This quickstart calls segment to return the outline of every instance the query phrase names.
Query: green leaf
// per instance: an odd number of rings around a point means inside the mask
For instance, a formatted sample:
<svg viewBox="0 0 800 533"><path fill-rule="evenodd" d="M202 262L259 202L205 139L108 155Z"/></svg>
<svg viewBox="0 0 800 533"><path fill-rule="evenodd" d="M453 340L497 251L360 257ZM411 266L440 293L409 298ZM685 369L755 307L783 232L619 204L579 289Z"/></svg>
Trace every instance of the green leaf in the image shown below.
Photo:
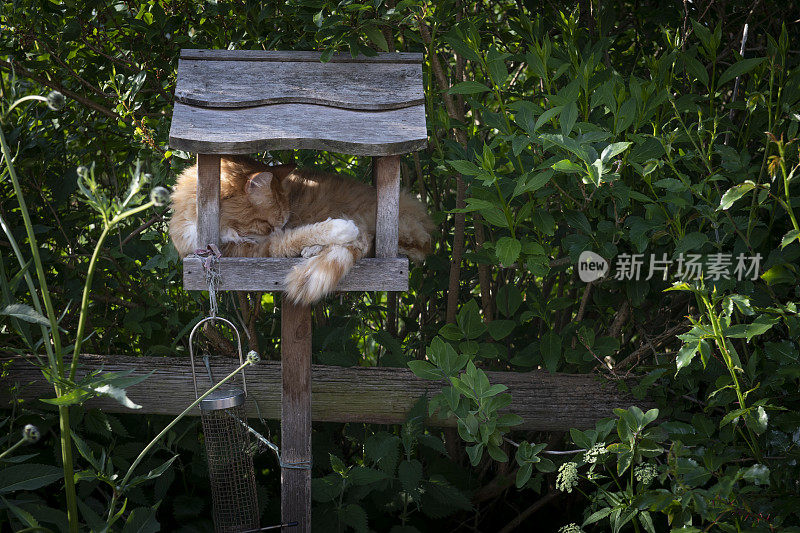
<svg viewBox="0 0 800 533"><path fill-rule="evenodd" d="M481 172L480 168L472 162L464 160L451 160L447 163L461 174L473 176Z"/></svg>
<svg viewBox="0 0 800 533"><path fill-rule="evenodd" d="M587 235L593 235L592 227L587 217L583 212L572 210L564 210L564 218L568 225L583 232Z"/></svg>
<svg viewBox="0 0 800 533"><path fill-rule="evenodd" d="M675 249L675 254L678 255L693 250L700 249L709 240L706 234L699 232L690 232L683 237L678 243Z"/></svg>
<svg viewBox="0 0 800 533"><path fill-rule="evenodd" d="M328 49L324 50L321 55L320 60L322 63L326 63L330 61L335 51L332 47ZM317 14L321 16L321 11Z"/></svg>
<svg viewBox="0 0 800 533"><path fill-rule="evenodd" d="M365 28L365 32L369 38L372 43L382 50L388 52L389 48L388 44L385 37L381 31L377 26L371 25Z"/></svg>
<svg viewBox="0 0 800 533"><path fill-rule="evenodd" d="M420 360L412 360L407 363L412 372L418 377L429 380L438 380L443 378L442 373L428 361Z"/></svg>
<svg viewBox="0 0 800 533"><path fill-rule="evenodd" d="M312 22L319 28L322 27L324 20L323 10L320 10L320 11L314 14L312 18ZM327 60L323 60L322 62L327 62L330 58L329 56ZM331 48L330 52L331 52L330 56L332 56L333 51Z"/></svg>
<svg viewBox="0 0 800 533"><path fill-rule="evenodd" d="M463 334L460 329L456 324L449 323L439 329L439 335L449 340L456 341L463 339Z"/></svg>
<svg viewBox="0 0 800 533"><path fill-rule="evenodd" d="M402 461L398 469L398 477L404 490L408 492L416 491L419 487L423 476L423 471L422 464L415 459Z"/></svg>
<svg viewBox="0 0 800 533"><path fill-rule="evenodd" d="M350 482L355 485L366 485L387 479L389 476L384 472L374 469L362 466L356 466L351 470L348 478Z"/></svg>
<svg viewBox="0 0 800 533"><path fill-rule="evenodd" d="M703 86L708 87L709 83L709 77L707 69L701 62L694 58L686 57L684 61L687 71L691 75L703 84Z"/></svg>
<svg viewBox="0 0 800 533"><path fill-rule="evenodd" d="M548 371L552 372L556 371L561 358L561 337L553 331L546 331L540 340L540 348L545 365Z"/></svg>
<svg viewBox="0 0 800 533"><path fill-rule="evenodd" d="M578 116L578 108L575 102L571 102L566 105L560 115L559 119L562 133L564 136L568 136L573 129Z"/></svg>
<svg viewBox="0 0 800 533"><path fill-rule="evenodd" d="M516 488L520 489L525 485L530 478L533 470L533 464L527 463L520 467L517 473L515 481Z"/></svg>
<svg viewBox="0 0 800 533"><path fill-rule="evenodd" d="M159 523L156 519L156 513L155 509L151 508L140 507L133 510L127 520L123 529L123 533L156 533L161 530Z"/></svg>
<svg viewBox="0 0 800 533"><path fill-rule="evenodd" d="M763 62L766 58L750 58L748 59L743 59L727 68L720 76L717 82L717 87L721 86L737 77L747 73Z"/></svg>
<svg viewBox="0 0 800 533"><path fill-rule="evenodd" d="M352 503L344 506L339 510L339 519L345 524L353 528L356 532L363 533L369 532L367 514L361 506Z"/></svg>
<svg viewBox="0 0 800 533"><path fill-rule="evenodd" d="M779 319L762 314L757 317L751 324L742 324L734 325L724 329L723 333L726 337L733 338L745 338L749 341L755 336L761 335L770 329Z"/></svg>
<svg viewBox="0 0 800 533"><path fill-rule="evenodd" d="M628 149L632 143L630 142L616 142L618 143L613 143L604 148L600 156L600 158L603 163L607 163L613 159L617 155Z"/></svg>
<svg viewBox="0 0 800 533"><path fill-rule="evenodd" d="M30 305L16 303L7 305L0 311L0 315L4 315L13 317L27 322L40 324L48 327L50 323L46 317L39 313Z"/></svg>
<svg viewBox="0 0 800 533"><path fill-rule="evenodd" d="M507 317L512 317L522 303L522 293L515 285L503 285L498 289L496 300L497 309Z"/></svg>
<svg viewBox="0 0 800 533"><path fill-rule="evenodd" d="M649 512L645 511L640 511L638 517L639 521L645 530L649 533L656 533L655 527Z"/></svg>
<svg viewBox="0 0 800 533"><path fill-rule="evenodd" d="M535 466L538 471L544 473L551 473L556 470L556 466L554 462L549 459L545 457L541 457L539 462L535 462Z"/></svg>
<svg viewBox="0 0 800 533"><path fill-rule="evenodd" d="M475 81L464 81L455 85L449 89L448 93L453 94L476 94L490 91L490 88L485 85Z"/></svg>
<svg viewBox="0 0 800 533"><path fill-rule="evenodd" d="M501 340L507 337L512 332L517 323L512 320L494 320L488 323L487 327L489 333L494 340Z"/></svg>
<svg viewBox="0 0 800 533"><path fill-rule="evenodd" d="M0 501L24 524L31 528L37 528L35 530L50 531L44 528L41 528L39 524L33 516L27 511L13 504L0 495Z"/></svg>
<svg viewBox="0 0 800 533"><path fill-rule="evenodd" d="M20 490L35 490L48 485L62 478L64 471L60 468L52 465L34 464L21 464L2 469L0 477L0 494L5 494Z"/></svg>
<svg viewBox="0 0 800 533"><path fill-rule="evenodd" d="M751 411L745 415L745 421L747 425L751 429L757 434L762 434L767 429L769 417L763 406L758 406L755 410L755 412Z"/></svg>
<svg viewBox="0 0 800 533"><path fill-rule="evenodd" d="M504 463L508 461L508 456L502 449L495 445L490 443L487 447L487 450L490 456L495 460L499 462Z"/></svg>
<svg viewBox="0 0 800 533"><path fill-rule="evenodd" d="M723 195L720 201L720 204L717 210L726 210L730 208L735 201L751 190L755 189L755 183L748 180L741 184L736 185L728 189Z"/></svg>
<svg viewBox="0 0 800 533"><path fill-rule="evenodd" d="M588 164L592 163L589 159L586 149L574 139L562 135L554 134L541 134L540 138L556 145L563 149L572 153L581 159L584 163Z"/></svg>
<svg viewBox="0 0 800 533"><path fill-rule="evenodd" d="M472 299L463 305L457 314L457 322L467 339L473 339L478 337L486 331L486 327L481 318L478 306L475 300Z"/></svg>
<svg viewBox="0 0 800 533"><path fill-rule="evenodd" d="M463 40L455 36L452 31L451 33L444 37L445 42L451 45L456 52L471 61L480 62L481 58L473 48Z"/></svg>
<svg viewBox="0 0 800 533"><path fill-rule="evenodd" d="M555 232L555 221L552 215L544 209L538 208L533 212L532 220L535 228L547 235L553 236Z"/></svg>
<svg viewBox="0 0 800 533"><path fill-rule="evenodd" d="M782 249L789 245L795 240L800 240L800 230L796 230L792 229L787 232L783 238L781 242L781 247Z"/></svg>
<svg viewBox="0 0 800 533"><path fill-rule="evenodd" d="M508 220L505 216L503 211L496 207L492 206L491 208L487 209L481 209L480 212L483 217L489 222L494 225L499 227L506 228L508 227Z"/></svg>
<svg viewBox="0 0 800 533"><path fill-rule="evenodd" d="M770 485L770 471L767 466L760 464L756 464L744 470L742 477L746 480L750 481L758 485Z"/></svg>
<svg viewBox="0 0 800 533"><path fill-rule="evenodd" d="M518 179L512 197L516 197L520 195L538 190L548 183L554 174L553 170L547 168L547 170L533 174L534 173L527 173Z"/></svg>
<svg viewBox="0 0 800 533"><path fill-rule="evenodd" d="M332 501L337 497L338 497L342 489L342 484L341 477L335 474L330 474L320 478L316 478L312 479L312 497L314 501L322 503Z"/></svg>
<svg viewBox="0 0 800 533"><path fill-rule="evenodd" d="M501 262L502 266L508 267L515 263L519 256L521 249L521 244L517 239L510 237L502 237L497 241L495 251L496 255Z"/></svg>
<svg viewBox="0 0 800 533"><path fill-rule="evenodd" d="M633 452L623 452L618 455L617 466L617 475L621 476L630 466L632 462L633 456Z"/></svg>
<svg viewBox="0 0 800 533"><path fill-rule="evenodd" d="M584 172L585 168L581 165L574 163L568 159L564 159L557 162L552 165L552 169L556 171L568 173L579 173Z"/></svg>
<svg viewBox="0 0 800 533"><path fill-rule="evenodd" d="M538 130L542 125L552 119L557 115L562 112L563 108L562 106L558 106L545 110L537 120L534 126L534 132Z"/></svg>
<svg viewBox="0 0 800 533"><path fill-rule="evenodd" d="M676 365L677 367L676 374L684 367L689 365L699 350L699 343L693 342L691 343L685 343L678 352L676 359Z"/></svg>
<svg viewBox="0 0 800 533"><path fill-rule="evenodd" d="M607 507L593 513L583 522L582 527L595 523L605 518L612 513L614 509L611 507Z"/></svg>
<svg viewBox="0 0 800 533"><path fill-rule="evenodd" d="M570 434L572 441L579 447L585 449L589 449L594 444L587 436L584 432L580 430L575 428L570 428Z"/></svg>
<svg viewBox="0 0 800 533"><path fill-rule="evenodd" d="M713 53L716 49L714 37L710 29L707 28L695 19L691 19L691 23L696 34L699 38L704 47L708 53Z"/></svg>
<svg viewBox="0 0 800 533"><path fill-rule="evenodd" d="M479 443L478 444L467 446L466 450L472 466L477 466L482 458L483 445Z"/></svg>

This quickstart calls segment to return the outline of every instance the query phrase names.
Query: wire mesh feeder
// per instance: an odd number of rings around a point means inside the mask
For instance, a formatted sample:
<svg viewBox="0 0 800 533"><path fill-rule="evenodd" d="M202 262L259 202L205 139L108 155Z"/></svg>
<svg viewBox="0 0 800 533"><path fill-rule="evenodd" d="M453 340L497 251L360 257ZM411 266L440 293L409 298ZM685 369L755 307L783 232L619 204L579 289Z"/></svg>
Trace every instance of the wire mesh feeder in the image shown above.
<svg viewBox="0 0 800 533"><path fill-rule="evenodd" d="M209 472L215 529L216 533L236 533L259 529L259 514L251 445L245 410L246 386L244 373L242 369L242 388L221 386L200 402L201 415ZM198 327L207 321L219 320L230 326L236 334L240 365L243 361L239 332L231 322L221 317L209 317L199 322L192 330L189 340L192 374L196 397L199 397L194 364L193 337ZM214 381L207 359L206 366L212 385Z"/></svg>

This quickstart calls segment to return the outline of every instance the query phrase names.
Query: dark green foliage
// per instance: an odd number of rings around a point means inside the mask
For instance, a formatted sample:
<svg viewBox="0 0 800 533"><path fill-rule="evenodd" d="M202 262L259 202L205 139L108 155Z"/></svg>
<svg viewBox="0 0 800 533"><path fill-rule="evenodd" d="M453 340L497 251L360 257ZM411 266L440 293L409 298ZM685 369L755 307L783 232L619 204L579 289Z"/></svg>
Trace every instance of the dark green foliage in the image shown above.
<svg viewBox="0 0 800 533"><path fill-rule="evenodd" d="M0 83L3 131L11 148L65 342L71 350L89 259L109 214L142 203L153 186L170 186L191 155L171 150L167 141L178 53L181 48L288 49L370 54L386 50L426 52L425 79L430 149L404 159L404 184L424 197L439 225L432 257L411 271L411 291L398 296L398 322L384 294L353 294L329 299L314 310L314 361L320 364L406 366L423 379L446 379L440 393L420 402L401 426L319 424L314 432L314 520L320 530L364 531L499 530L541 495L562 491L530 520L551 531L572 522L590 531L796 530L800 526L798 380L800 376L800 282L797 178L800 80L796 7L790 2L687 2L580 2L583 12L564 2L328 2L151 2L5 2L0 13ZM205 296L182 291L177 257L165 234L167 207L155 207L119 222L102 248L93 281L83 353L185 356L188 332L207 309ZM85 529L103 529L115 480L170 420L152 416L102 414L79 405L99 389L125 403L129 377L99 373L55 401L71 414L80 520ZM141 464L114 528L121 531L210 530L206 463L196 421L181 420ZM620 410L594 428L565 436L515 431L520 419L503 411L511 396L503 384L488 381L486 370L596 372L659 408ZM11 405L0 428L0 453L15 445L26 422L38 425L43 439L0 458L0 519L13 527L67 528L58 418L51 405ZM577 260L589 250L614 263L624 254L645 254L674 261L689 254L762 255L759 275L739 281L707 277L701 284L646 269L639 280L606 278L589 286L578 278ZM50 331L50 317L36 310L26 274L36 277L27 246L21 264L11 252L0 255L0 322L5 352L43 354L41 331ZM243 307L235 296L221 299L221 313L251 321L249 347L277 358L279 299L260 294ZM276 161L310 164L369 180L369 160L329 153L269 153ZM256 459L264 526L279 521L278 469L273 456L259 455ZM0 181L0 212L16 242L28 241L13 187L5 174ZM425 430L425 416L455 416L456 430ZM738 55L744 21L751 25L744 57ZM457 274L449 263L463 243L465 252ZM206 347L217 354L231 350L225 338ZM457 179L463 180L464 204L457 203ZM447 309L451 289L459 306ZM463 215L464 234L453 228Z"/></svg>

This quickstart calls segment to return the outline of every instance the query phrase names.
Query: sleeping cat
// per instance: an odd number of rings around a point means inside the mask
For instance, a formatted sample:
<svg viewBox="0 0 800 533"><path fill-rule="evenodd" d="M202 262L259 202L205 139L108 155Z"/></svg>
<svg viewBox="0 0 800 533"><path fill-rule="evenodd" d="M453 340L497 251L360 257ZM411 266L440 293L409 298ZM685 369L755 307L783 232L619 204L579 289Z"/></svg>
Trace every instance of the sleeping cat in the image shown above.
<svg viewBox="0 0 800 533"><path fill-rule="evenodd" d="M247 157L237 156L223 156L221 160L220 206L220 235L223 256L264 257L303 257L307 259L289 273L286 279L286 295L297 303L313 304L332 291L357 260L373 253L377 204L375 187L334 174L304 169L295 169L292 165L269 166ZM185 170L178 178L172 197L173 215L170 224L170 236L180 256L185 257L203 244L197 241L196 190L197 165ZM399 218L399 251L414 261L421 261L430 250L433 224L423 204L405 192L401 190Z"/></svg>

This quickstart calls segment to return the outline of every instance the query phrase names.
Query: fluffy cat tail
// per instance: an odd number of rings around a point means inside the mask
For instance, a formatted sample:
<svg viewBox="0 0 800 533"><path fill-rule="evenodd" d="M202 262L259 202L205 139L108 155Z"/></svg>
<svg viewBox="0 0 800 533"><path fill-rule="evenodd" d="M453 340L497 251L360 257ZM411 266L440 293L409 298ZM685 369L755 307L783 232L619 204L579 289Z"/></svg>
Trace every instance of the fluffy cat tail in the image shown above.
<svg viewBox="0 0 800 533"><path fill-rule="evenodd" d="M285 293L294 303L313 304L334 290L341 279L349 272L356 260L357 251L342 245L326 245L319 254L308 259L293 269L287 276L285 281L286 289Z"/></svg>

